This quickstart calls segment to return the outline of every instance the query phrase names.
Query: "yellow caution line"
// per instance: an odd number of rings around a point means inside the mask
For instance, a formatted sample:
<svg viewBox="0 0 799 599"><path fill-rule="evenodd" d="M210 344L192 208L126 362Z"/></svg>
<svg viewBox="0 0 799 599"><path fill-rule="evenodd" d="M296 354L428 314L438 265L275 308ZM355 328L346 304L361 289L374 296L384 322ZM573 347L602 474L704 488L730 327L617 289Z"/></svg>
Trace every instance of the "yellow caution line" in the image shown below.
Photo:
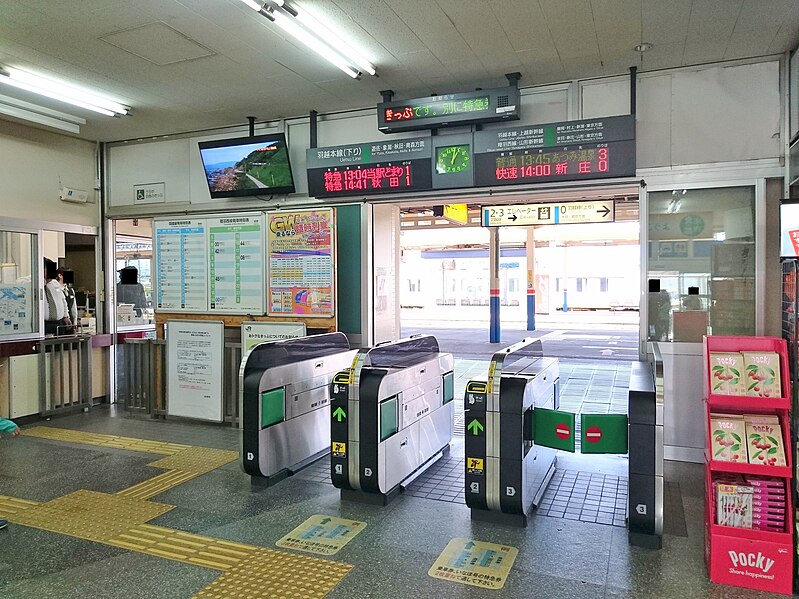
<svg viewBox="0 0 799 599"><path fill-rule="evenodd" d="M15 498L8 496L0 496L0 515L6 516L13 515L40 504L38 502Z"/></svg>
<svg viewBox="0 0 799 599"><path fill-rule="evenodd" d="M177 470L170 470L138 484L118 492L117 495L123 495L145 500L164 492L198 476L198 474L193 472L185 472Z"/></svg>
<svg viewBox="0 0 799 599"><path fill-rule="evenodd" d="M186 445L125 437L50 427L31 427L24 430L25 435L41 438L69 442L151 453L163 455L172 455L193 447Z"/></svg>

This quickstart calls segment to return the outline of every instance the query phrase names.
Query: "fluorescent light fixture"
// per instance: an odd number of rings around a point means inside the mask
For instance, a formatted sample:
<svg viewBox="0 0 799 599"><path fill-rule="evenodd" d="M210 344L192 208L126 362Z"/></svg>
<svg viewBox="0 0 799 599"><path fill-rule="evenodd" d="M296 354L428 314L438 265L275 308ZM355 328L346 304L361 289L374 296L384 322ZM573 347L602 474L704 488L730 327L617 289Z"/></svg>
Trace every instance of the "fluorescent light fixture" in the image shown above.
<svg viewBox="0 0 799 599"><path fill-rule="evenodd" d="M271 17L274 23L315 52L336 66L352 78L358 78L360 73L351 66L349 62L332 48L295 22L292 18L278 11L267 12L267 17Z"/></svg>
<svg viewBox="0 0 799 599"><path fill-rule="evenodd" d="M79 125L86 125L86 120L80 117L54 110L7 96L0 95L0 115L46 127L76 134L80 132Z"/></svg>
<svg viewBox="0 0 799 599"><path fill-rule="evenodd" d="M109 116L122 116L128 114L129 108L116 102L77 88L43 77L14 68L6 67L0 69L0 83L12 86L21 89Z"/></svg>
<svg viewBox="0 0 799 599"><path fill-rule="evenodd" d="M342 35L307 12L290 5L284 0L265 0L263 7L259 12L291 35L353 78L358 78L362 71L376 76L376 70L373 64L347 42ZM263 3L252 0L241 0L253 9Z"/></svg>

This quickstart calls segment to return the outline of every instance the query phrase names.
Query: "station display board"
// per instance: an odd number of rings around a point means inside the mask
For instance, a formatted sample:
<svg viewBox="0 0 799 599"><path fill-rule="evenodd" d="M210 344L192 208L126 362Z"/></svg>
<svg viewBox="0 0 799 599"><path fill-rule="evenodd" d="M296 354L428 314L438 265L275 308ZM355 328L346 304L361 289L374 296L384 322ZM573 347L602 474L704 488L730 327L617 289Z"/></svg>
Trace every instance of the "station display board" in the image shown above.
<svg viewBox="0 0 799 599"><path fill-rule="evenodd" d="M156 293L155 309L174 312L183 311L193 312L206 311L208 307L206 219L186 218L161 221L154 221Z"/></svg>
<svg viewBox="0 0 799 599"><path fill-rule="evenodd" d="M379 194L541 183L561 181L573 181L635 176L635 118L631 115L619 116L444 135L310 149L306 151L309 196L321 198L364 197Z"/></svg>
<svg viewBox="0 0 799 599"><path fill-rule="evenodd" d="M265 217L262 212L224 217L197 217L182 219L154 220L154 242L156 311L165 312L263 314L265 310L264 274Z"/></svg>
<svg viewBox="0 0 799 599"><path fill-rule="evenodd" d="M562 122L499 130L479 131L474 134L475 186L490 186L635 176L635 121L632 115Z"/></svg>
<svg viewBox="0 0 799 599"><path fill-rule="evenodd" d="M267 248L268 266L268 315L291 315L313 317L332 317L335 313L335 279L334 214L332 209L273 212L268 214Z"/></svg>
<svg viewBox="0 0 799 599"><path fill-rule="evenodd" d="M306 151L309 196L318 197L328 197L393 193L404 191L421 191L431 189L432 181L432 147L429 139L415 138L409 139L348 145L325 148L313 148Z"/></svg>

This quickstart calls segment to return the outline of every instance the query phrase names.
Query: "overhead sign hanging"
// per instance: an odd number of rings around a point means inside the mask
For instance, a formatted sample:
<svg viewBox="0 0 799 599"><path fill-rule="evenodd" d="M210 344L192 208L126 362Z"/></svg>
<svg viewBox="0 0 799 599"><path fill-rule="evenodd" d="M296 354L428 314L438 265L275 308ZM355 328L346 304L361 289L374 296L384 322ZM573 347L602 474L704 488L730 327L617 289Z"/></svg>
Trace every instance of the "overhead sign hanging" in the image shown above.
<svg viewBox="0 0 799 599"><path fill-rule="evenodd" d="M490 186L635 176L635 121L633 115L553 123L500 130L480 131L474 134L475 186Z"/></svg>
<svg viewBox="0 0 799 599"><path fill-rule="evenodd" d="M321 148L306 149L307 171L309 195L316 197L350 196L428 190L432 188L432 159L431 140L423 138L408 139Z"/></svg>
<svg viewBox="0 0 799 599"><path fill-rule="evenodd" d="M544 204L525 204L481 207L481 223L483 227L498 226L523 226L615 222L615 206L613 200L603 201L571 202Z"/></svg>
<svg viewBox="0 0 799 599"><path fill-rule="evenodd" d="M378 129L384 133L388 133L478 123L519 120L519 90L514 86L507 87L418 98L414 99L384 102L377 105Z"/></svg>

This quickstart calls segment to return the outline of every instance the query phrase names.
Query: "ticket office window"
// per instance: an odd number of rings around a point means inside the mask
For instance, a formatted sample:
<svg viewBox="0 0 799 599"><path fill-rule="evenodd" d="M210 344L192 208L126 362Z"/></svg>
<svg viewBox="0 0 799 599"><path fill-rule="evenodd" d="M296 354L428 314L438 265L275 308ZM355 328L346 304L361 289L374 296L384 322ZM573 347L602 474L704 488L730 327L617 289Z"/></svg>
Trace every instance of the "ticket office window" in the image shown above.
<svg viewBox="0 0 799 599"><path fill-rule="evenodd" d="M154 322L153 299L153 276L152 223L151 219L115 220L115 315L117 330L139 329L151 326Z"/></svg>
<svg viewBox="0 0 799 599"><path fill-rule="evenodd" d="M41 276L41 269L39 265L38 235L34 233L0 230L0 339L11 339L38 336L40 332L39 297L44 283Z"/></svg>
<svg viewBox="0 0 799 599"><path fill-rule="evenodd" d="M755 335L755 188L750 186L704 189L679 189L649 193L648 300L647 338L651 341L701 341L701 335Z"/></svg>

